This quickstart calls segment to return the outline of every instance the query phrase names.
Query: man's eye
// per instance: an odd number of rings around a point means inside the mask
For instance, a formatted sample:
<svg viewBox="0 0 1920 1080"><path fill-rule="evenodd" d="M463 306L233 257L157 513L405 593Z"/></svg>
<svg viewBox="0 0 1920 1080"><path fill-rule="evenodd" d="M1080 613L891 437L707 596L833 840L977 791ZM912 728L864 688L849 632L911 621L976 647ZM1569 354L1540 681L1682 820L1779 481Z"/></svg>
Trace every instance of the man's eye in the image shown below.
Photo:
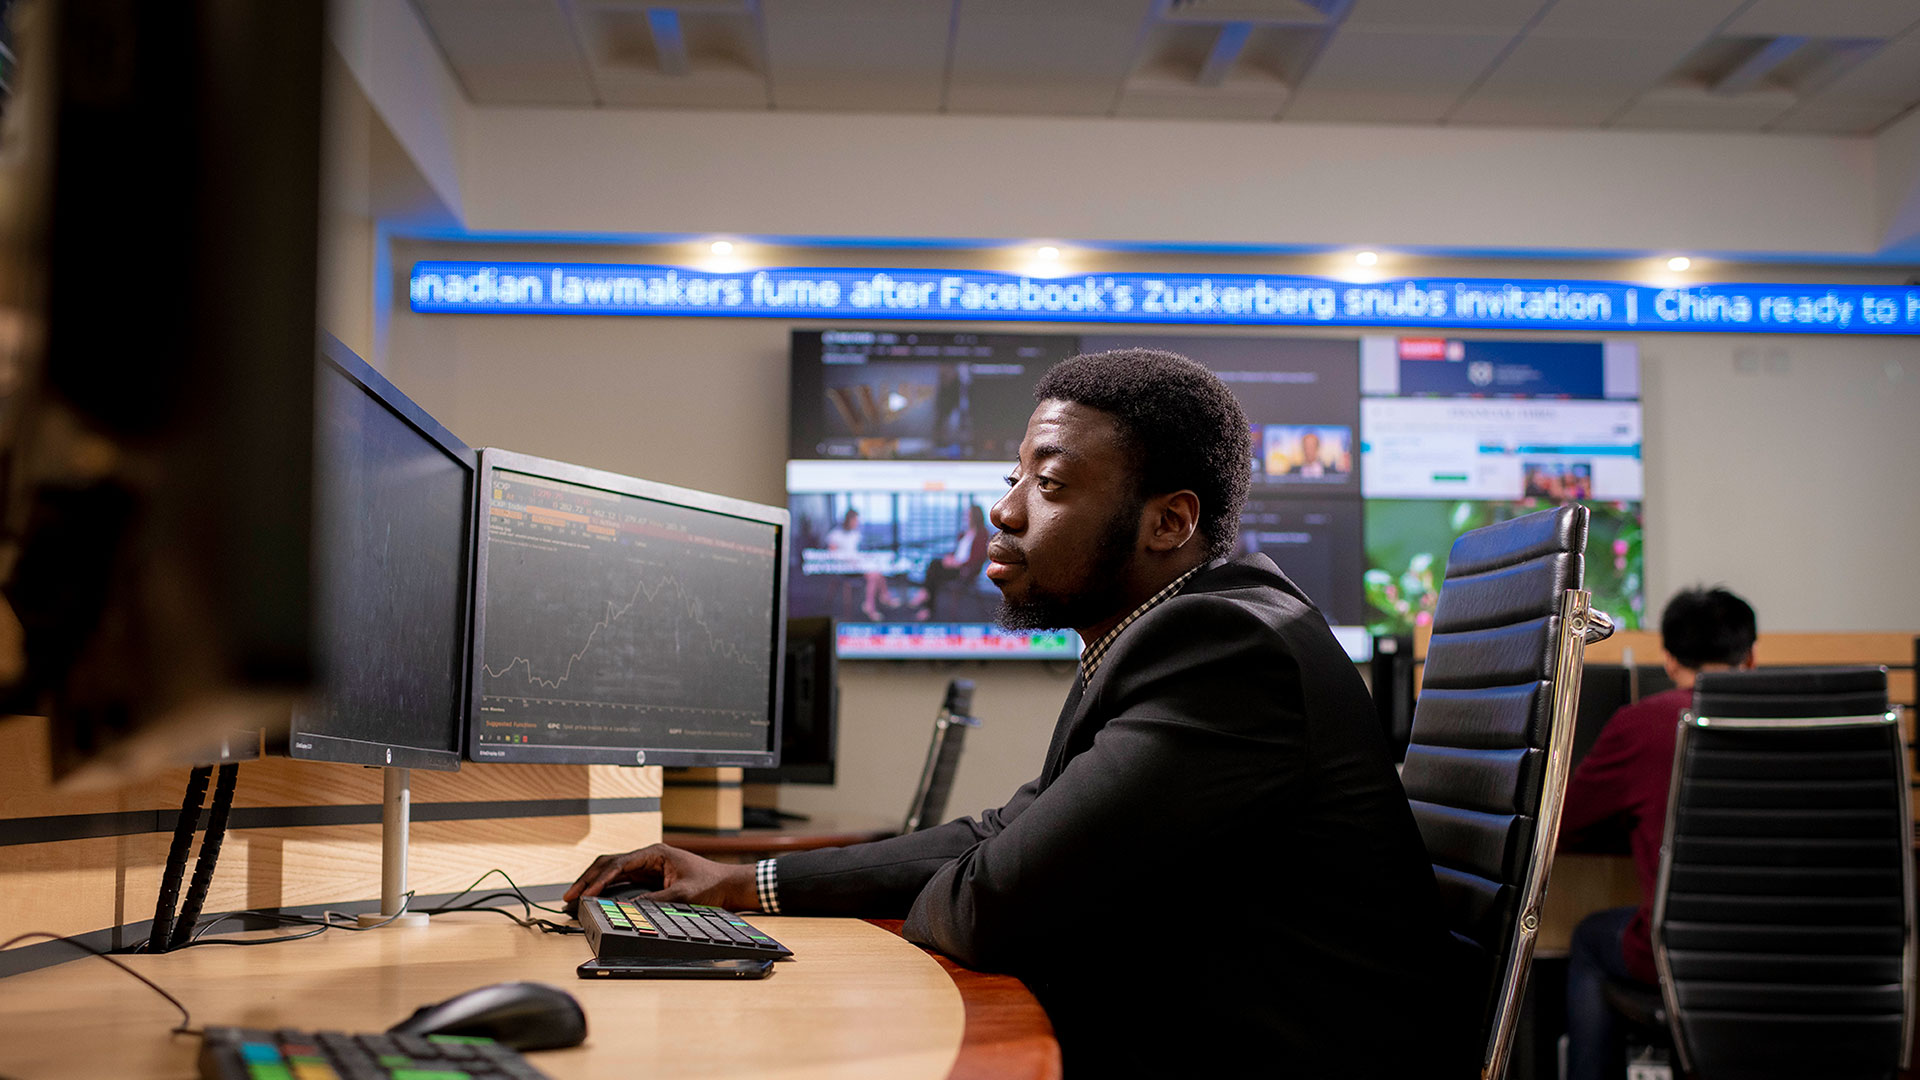
<svg viewBox="0 0 1920 1080"><path fill-rule="evenodd" d="M1016 486L1018 482L1018 478L1012 475L1008 475L1003 478L1006 485L1010 488Z"/></svg>
<svg viewBox="0 0 1920 1080"><path fill-rule="evenodd" d="M1035 481L1037 486L1043 492L1050 492L1057 489L1061 486L1059 482L1051 478L1043 476L1038 476Z"/></svg>

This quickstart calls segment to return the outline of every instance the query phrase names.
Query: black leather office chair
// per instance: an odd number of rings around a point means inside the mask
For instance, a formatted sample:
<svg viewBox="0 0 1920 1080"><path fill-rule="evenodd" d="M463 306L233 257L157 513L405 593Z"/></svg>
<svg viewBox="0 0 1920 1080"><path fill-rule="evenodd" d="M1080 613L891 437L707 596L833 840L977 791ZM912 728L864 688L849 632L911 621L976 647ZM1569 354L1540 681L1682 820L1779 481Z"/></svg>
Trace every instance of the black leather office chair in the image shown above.
<svg viewBox="0 0 1920 1080"><path fill-rule="evenodd" d="M903 834L942 823L968 729L979 726L980 721L970 714L974 683L967 679L951 679L948 685L941 709L937 715L928 755L902 830Z"/></svg>
<svg viewBox="0 0 1920 1080"><path fill-rule="evenodd" d="M1471 1015L1479 1021L1480 1076L1495 1080L1504 1074L1531 959L1564 790L1585 645L1611 634L1611 620L1590 608L1590 596L1582 587L1588 510L1573 504L1469 532L1455 541L1446 568L1402 777L1434 867L1448 924L1460 948Z"/></svg>
<svg viewBox="0 0 1920 1080"><path fill-rule="evenodd" d="M1915 910L1912 817L1902 739L1881 668L1801 668L1701 674L1692 707L1680 722L1651 936L1680 1068L1698 1078L1893 1077L1906 1057L1911 1027Z"/></svg>

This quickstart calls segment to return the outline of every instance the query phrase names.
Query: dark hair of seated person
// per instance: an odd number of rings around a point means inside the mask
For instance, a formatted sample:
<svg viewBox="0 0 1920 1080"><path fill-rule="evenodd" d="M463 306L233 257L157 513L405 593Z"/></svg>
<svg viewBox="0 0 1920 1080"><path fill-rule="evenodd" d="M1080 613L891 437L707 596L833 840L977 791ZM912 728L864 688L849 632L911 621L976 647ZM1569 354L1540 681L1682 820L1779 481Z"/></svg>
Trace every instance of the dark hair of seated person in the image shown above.
<svg viewBox="0 0 1920 1080"><path fill-rule="evenodd" d="M1662 643L1667 653L1685 667L1697 669L1710 664L1738 665L1745 661L1753 648L1757 637L1757 622L1753 608L1724 587L1705 588L1695 587L1676 594L1666 607L1661 620Z"/></svg>
<svg viewBox="0 0 1920 1080"><path fill-rule="evenodd" d="M1205 536L1209 559L1231 554L1249 485L1251 453L1250 428L1240 405L1220 379L1201 364L1170 352L1139 347L1075 356L1053 367L1034 389L1036 401L1059 400L1100 410L1113 416L1144 496L1191 489L1201 505L1197 529Z"/></svg>

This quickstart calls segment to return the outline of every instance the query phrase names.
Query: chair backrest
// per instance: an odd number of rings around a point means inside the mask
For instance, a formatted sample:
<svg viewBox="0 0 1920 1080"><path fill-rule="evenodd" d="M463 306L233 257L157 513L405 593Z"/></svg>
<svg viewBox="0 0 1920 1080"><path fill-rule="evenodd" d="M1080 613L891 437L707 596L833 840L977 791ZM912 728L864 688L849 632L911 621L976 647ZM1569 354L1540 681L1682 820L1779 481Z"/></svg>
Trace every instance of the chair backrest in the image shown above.
<svg viewBox="0 0 1920 1080"><path fill-rule="evenodd" d="M951 679L948 685L941 709L936 718L930 748L901 833L910 833L942 822L964 745L967 728L979 726L979 720L970 714L974 683L967 679Z"/></svg>
<svg viewBox="0 0 1920 1080"><path fill-rule="evenodd" d="M1900 728L1889 708L1885 670L1870 667L1706 673L1698 677L1693 706L1679 722L1663 854L1653 910L1655 961L1682 1066L1702 1077L1891 1077L1905 1059L1911 1027L1914 918L1912 815Z"/></svg>
<svg viewBox="0 0 1920 1080"><path fill-rule="evenodd" d="M1467 974L1482 1031L1481 1074L1495 1079L1504 1073L1532 952L1563 796L1585 644L1611 633L1611 620L1591 608L1582 584L1588 510L1572 504L1468 532L1452 547L1440 594L1402 777L1435 872L1448 926L1474 970Z"/></svg>

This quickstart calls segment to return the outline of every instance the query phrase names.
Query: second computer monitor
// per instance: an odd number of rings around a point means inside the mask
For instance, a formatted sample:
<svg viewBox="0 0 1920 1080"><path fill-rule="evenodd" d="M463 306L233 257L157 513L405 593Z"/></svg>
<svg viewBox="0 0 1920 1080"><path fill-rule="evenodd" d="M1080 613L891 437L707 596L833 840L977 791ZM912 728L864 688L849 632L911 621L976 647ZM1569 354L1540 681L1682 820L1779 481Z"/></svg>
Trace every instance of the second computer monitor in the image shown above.
<svg viewBox="0 0 1920 1080"><path fill-rule="evenodd" d="M402 768L456 770L460 757L470 600L470 560L477 455L405 394L338 341L326 338L316 368L315 486L318 497L314 541L321 679L275 746L294 758Z"/></svg>
<svg viewBox="0 0 1920 1080"><path fill-rule="evenodd" d="M468 756L478 761L768 767L777 764L785 618L784 581L788 518L786 510L490 448L481 454L476 601Z"/></svg>
<svg viewBox="0 0 1920 1080"><path fill-rule="evenodd" d="M830 785L835 783L838 704L835 621L828 617L789 618L786 633L786 670L783 684L781 758L778 768L749 770L744 778L747 783L788 783Z"/></svg>

